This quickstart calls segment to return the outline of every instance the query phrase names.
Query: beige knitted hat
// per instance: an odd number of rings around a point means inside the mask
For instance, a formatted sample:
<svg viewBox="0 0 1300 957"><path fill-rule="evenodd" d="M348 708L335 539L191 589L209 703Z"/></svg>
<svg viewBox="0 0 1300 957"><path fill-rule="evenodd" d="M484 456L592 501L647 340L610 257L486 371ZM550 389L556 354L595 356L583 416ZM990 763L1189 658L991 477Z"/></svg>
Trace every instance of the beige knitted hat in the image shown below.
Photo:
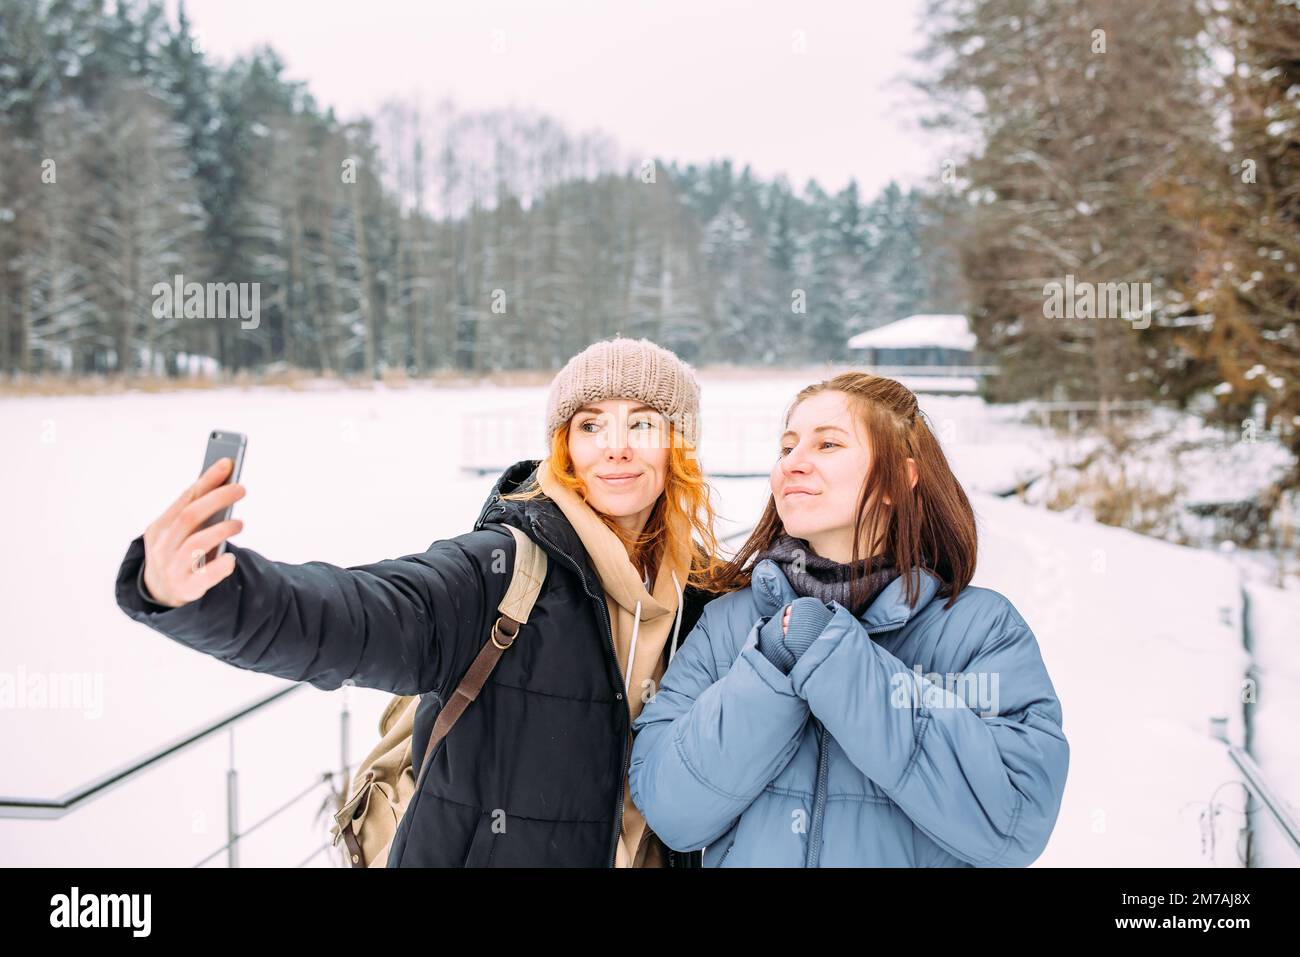
<svg viewBox="0 0 1300 957"><path fill-rule="evenodd" d="M552 382L546 410L546 443L548 447L555 431L566 423L582 405L610 398L628 398L642 401L664 414L680 433L691 448L698 448L700 391L693 369L674 354L644 338L638 340L616 337L594 343L568 361Z"/></svg>

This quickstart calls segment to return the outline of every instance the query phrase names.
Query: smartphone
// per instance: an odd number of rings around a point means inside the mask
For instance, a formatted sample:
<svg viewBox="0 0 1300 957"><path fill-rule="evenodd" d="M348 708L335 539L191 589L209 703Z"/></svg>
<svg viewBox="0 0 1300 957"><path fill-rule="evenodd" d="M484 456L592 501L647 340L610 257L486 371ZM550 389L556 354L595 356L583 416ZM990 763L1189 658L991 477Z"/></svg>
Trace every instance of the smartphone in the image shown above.
<svg viewBox="0 0 1300 957"><path fill-rule="evenodd" d="M240 477L246 444L246 435L237 432L225 431L211 431L208 438L201 474L223 457L233 459L233 469L223 485L237 483ZM233 504L217 512L202 524L199 528L207 528L229 518L233 508ZM224 539L204 556L204 562L208 564L224 553L226 543Z"/></svg>

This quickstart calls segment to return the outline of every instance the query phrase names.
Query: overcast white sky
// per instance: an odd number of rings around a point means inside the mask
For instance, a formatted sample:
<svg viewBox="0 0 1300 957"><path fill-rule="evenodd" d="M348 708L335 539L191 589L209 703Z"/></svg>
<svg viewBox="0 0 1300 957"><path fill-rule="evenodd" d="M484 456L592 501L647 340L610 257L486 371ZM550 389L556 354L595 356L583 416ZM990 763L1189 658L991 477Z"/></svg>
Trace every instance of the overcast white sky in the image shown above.
<svg viewBox="0 0 1300 957"><path fill-rule="evenodd" d="M937 143L913 122L915 95L899 81L904 72L916 72L909 55L918 47L921 0L872 0L868 2L695 0L365 0L187 0L186 7L203 49L223 63L263 42L279 51L291 79L305 80L322 106L333 105L342 118L375 113L377 104L392 96L416 96L430 107L449 96L461 110L517 106L552 115L572 133L601 130L630 157L660 156L685 162L731 157L738 172L747 162L765 179L782 172L799 191L811 177L833 192L855 177L867 198L893 177L908 185L939 175ZM806 53L793 52L801 38Z"/></svg>

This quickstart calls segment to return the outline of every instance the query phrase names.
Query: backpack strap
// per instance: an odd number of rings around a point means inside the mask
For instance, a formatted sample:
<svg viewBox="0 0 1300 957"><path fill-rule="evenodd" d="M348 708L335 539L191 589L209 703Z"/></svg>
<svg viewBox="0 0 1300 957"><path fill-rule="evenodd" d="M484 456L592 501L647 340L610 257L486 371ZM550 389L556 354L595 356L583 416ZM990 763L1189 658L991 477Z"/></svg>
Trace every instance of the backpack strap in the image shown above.
<svg viewBox="0 0 1300 957"><path fill-rule="evenodd" d="M545 552L535 544L529 536L514 526L500 524L512 533L516 541L516 551L511 581L498 607L501 614L493 624L490 635L458 686L439 713L430 735L421 769L421 781L416 784L417 794L429 765L429 760L436 745L450 730L471 702L475 700L503 652L512 645L522 624L527 621L545 579L548 562Z"/></svg>
<svg viewBox="0 0 1300 957"><path fill-rule="evenodd" d="M516 551L512 578L506 593L498 607L502 617L514 623L509 635L511 642L518 631L519 624L526 623L540 591L546 575L548 563L546 553L535 544L529 536L515 526L501 525L512 533L516 540Z"/></svg>

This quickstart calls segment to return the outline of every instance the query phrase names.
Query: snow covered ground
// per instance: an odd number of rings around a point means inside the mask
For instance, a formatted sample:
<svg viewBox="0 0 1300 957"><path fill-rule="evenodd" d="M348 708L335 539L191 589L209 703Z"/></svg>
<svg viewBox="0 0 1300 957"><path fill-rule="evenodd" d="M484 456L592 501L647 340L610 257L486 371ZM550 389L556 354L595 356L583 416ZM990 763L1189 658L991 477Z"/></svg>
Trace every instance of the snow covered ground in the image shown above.
<svg viewBox="0 0 1300 957"><path fill-rule="evenodd" d="M501 466L541 454L544 389L483 386L459 388L252 390L18 399L0 402L0 427L15 455L0 477L6 544L0 555L0 674L70 678L87 696L75 706L0 709L0 796L55 796L287 683L235 669L169 641L119 613L112 592L115 571L130 540L196 476L209 429L239 430L250 435L243 480L250 492L235 508L247 526L236 542L282 562L324 560L344 567L422 551L434 540L468 531ZM1062 703L1072 762L1061 817L1040 865L1235 866L1244 795L1222 746L1210 737L1210 717L1224 716L1231 740L1244 743L1242 679L1251 663L1242 642L1242 594L1234 567L1222 558L995 496L1044 468L1053 453L1048 435L973 397L931 396L922 402L977 510L982 538L976 584L1007 594L1034 629ZM304 791L306 796L240 842L240 865L331 864L327 852L310 857L326 839L328 821L312 819L326 792L312 783L339 765L341 693L304 688L262 713L59 820L0 820L0 865L192 865L225 842L227 767L238 767L239 827L246 829ZM766 481L784 408L809 377L711 378L703 383L703 460L718 490L724 531L755 521L767 495ZM1300 686L1293 593L1251 595L1267 658L1253 733L1276 783L1300 806L1295 713L1280 689ZM351 689L350 760L357 762L377 739L375 723L388 696L365 689ZM1300 864L1273 844L1268 864ZM1211 801L1219 813L1202 823Z"/></svg>

